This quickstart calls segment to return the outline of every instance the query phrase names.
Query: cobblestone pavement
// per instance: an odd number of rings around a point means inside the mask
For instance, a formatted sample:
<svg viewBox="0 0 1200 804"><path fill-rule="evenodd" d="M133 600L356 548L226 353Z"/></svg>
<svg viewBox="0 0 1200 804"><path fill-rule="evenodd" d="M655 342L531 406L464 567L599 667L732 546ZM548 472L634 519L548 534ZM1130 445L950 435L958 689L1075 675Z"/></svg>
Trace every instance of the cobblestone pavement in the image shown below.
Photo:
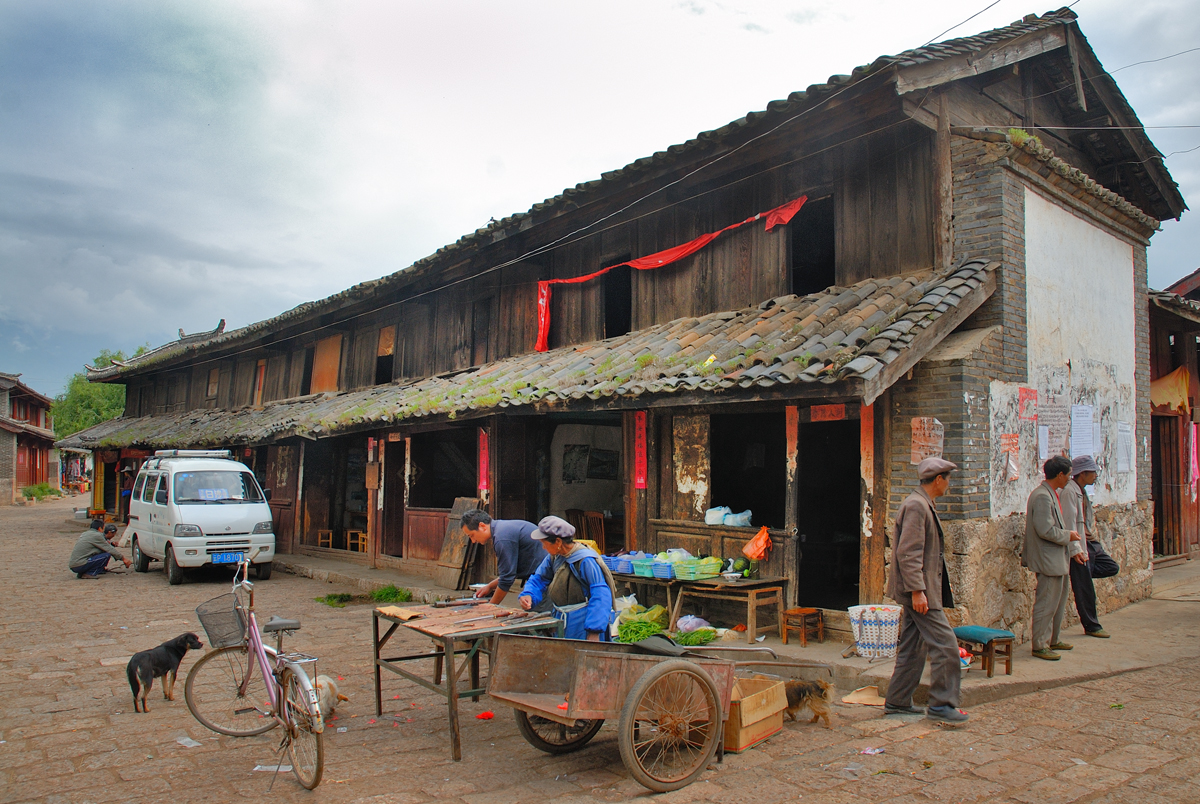
<svg viewBox="0 0 1200 804"><path fill-rule="evenodd" d="M6 590L0 630L0 802L168 801L184 804L267 796L273 775L253 768L280 761L272 734L241 739L215 736L193 720L182 699L182 671L175 701L164 701L156 682L148 714L134 714L123 667L131 654L198 627L192 611L198 603L227 591L227 574L210 575L170 588L157 564L148 574L114 574L95 581L77 581L64 564L81 525L68 523L71 499L30 508L0 508L0 587ZM836 804L990 800L1032 802L1200 802L1200 665L1185 660L1149 670L977 706L966 728L941 730L917 718L885 718L867 707L836 706L833 729L797 722L756 750L729 757L692 786L660 797L665 801L777 802L798 800ZM325 782L310 794L282 773L268 794L281 800L383 804L618 801L650 795L621 766L614 729L607 725L590 745L572 756L545 756L522 741L507 708L466 701L462 718L465 759L450 762L444 703L400 679L385 681L383 718L373 717L368 607L331 609L312 599L337 587L280 573L258 586L260 611L301 618L304 627L289 644L322 656L321 672L340 675L349 698L327 735ZM495 720L478 720L473 715L494 707ZM1193 616L1194 604L1180 603L1180 616ZM185 736L201 743L188 748L176 741ZM861 755L867 747L885 749L881 755Z"/></svg>

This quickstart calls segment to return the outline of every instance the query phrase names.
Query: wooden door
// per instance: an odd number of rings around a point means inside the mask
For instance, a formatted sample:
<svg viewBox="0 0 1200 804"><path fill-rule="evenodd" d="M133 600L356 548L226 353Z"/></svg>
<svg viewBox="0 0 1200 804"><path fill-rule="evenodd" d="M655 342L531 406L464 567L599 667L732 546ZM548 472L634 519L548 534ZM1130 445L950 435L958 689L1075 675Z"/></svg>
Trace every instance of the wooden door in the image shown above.
<svg viewBox="0 0 1200 804"><path fill-rule="evenodd" d="M299 467L299 448L295 446L284 446L277 445L268 447L264 475L265 487L271 489L270 505L276 540L276 551L288 553L293 552L296 545L295 506Z"/></svg>
<svg viewBox="0 0 1200 804"><path fill-rule="evenodd" d="M440 557L446 531L449 509L410 508L406 510L404 535L404 555L408 558L437 561Z"/></svg>
<svg viewBox="0 0 1200 804"><path fill-rule="evenodd" d="M383 509L382 516L382 532L380 538L380 554L395 557L404 557L404 525L406 446L405 441L387 441L383 446L381 474L382 478Z"/></svg>
<svg viewBox="0 0 1200 804"><path fill-rule="evenodd" d="M18 494L22 488L36 484L33 480L33 451L28 445L17 444L17 461L16 472L17 490Z"/></svg>
<svg viewBox="0 0 1200 804"><path fill-rule="evenodd" d="M1154 529L1153 552L1155 556L1179 555L1185 551L1183 531L1183 506L1185 498L1185 483L1187 479L1188 459L1182 418L1177 416L1152 416L1152 493L1154 501Z"/></svg>

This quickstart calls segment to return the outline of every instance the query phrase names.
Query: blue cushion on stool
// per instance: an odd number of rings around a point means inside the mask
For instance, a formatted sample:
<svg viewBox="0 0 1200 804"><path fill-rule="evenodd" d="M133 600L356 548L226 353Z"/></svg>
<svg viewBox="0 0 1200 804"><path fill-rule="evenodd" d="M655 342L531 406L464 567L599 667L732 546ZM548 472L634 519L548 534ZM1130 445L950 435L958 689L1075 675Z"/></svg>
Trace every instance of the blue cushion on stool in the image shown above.
<svg viewBox="0 0 1200 804"><path fill-rule="evenodd" d="M1005 630L995 629L972 625L959 627L953 629L957 639L967 642L977 643L985 645L990 642L997 639L1015 639L1014 633Z"/></svg>

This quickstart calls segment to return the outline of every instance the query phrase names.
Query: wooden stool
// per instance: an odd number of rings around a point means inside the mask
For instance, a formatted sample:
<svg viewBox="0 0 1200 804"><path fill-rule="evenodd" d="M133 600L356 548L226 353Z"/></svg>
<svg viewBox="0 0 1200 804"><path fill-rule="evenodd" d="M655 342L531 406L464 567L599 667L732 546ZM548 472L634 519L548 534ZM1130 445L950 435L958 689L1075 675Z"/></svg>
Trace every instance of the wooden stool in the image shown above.
<svg viewBox="0 0 1200 804"><path fill-rule="evenodd" d="M317 533L318 543L318 547L332 548L332 542L333 530L318 530Z"/></svg>
<svg viewBox="0 0 1200 804"><path fill-rule="evenodd" d="M369 552L369 539L363 531L352 530L346 532L347 544L347 550L355 552Z"/></svg>
<svg viewBox="0 0 1200 804"><path fill-rule="evenodd" d="M1012 632L978 626L962 626L953 629L959 645L970 651L974 655L982 658L981 664L988 678L994 677L995 663L997 657L1004 659L1006 664L1006 675L1012 675L1012 661L1015 636Z"/></svg>
<svg viewBox="0 0 1200 804"><path fill-rule="evenodd" d="M810 628L815 628L818 643L823 641L823 620L821 610L817 608L792 608L783 613L783 629L782 638L784 645L788 644L788 630L796 630L799 634L802 647L807 647L807 639Z"/></svg>

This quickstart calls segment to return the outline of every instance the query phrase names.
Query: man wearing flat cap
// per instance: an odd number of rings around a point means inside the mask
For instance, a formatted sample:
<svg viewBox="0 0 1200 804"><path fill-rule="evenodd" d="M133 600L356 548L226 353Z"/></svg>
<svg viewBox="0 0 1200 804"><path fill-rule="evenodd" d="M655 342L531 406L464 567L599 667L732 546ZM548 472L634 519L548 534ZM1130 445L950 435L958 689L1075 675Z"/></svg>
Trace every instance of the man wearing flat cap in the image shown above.
<svg viewBox="0 0 1200 804"><path fill-rule="evenodd" d="M1069 546L1072 541L1082 541L1078 532L1067 527L1063 512L1062 491L1070 482L1071 460L1060 454L1047 460L1043 467L1045 480L1028 496L1025 539L1022 551L1022 564L1036 574L1035 599L1032 614L1032 656L1053 662L1059 660L1061 651L1071 650L1074 646L1060 640L1060 632L1069 586Z"/></svg>
<svg viewBox="0 0 1200 804"><path fill-rule="evenodd" d="M925 714L928 719L945 723L962 723L969 718L959 707L961 675L957 640L943 609L955 607L944 563L944 537L934 502L948 491L950 473L958 467L945 459L932 457L922 460L916 469L921 484L901 505L896 518L896 534L887 594L902 606L902 615L897 656L884 707L885 714ZM932 663L928 710L912 706L912 696L919 684L927 655Z"/></svg>
<svg viewBox="0 0 1200 804"><path fill-rule="evenodd" d="M1093 578L1111 577L1119 572L1119 566L1104 550L1098 538L1092 506L1086 488L1096 481L1099 467L1090 455L1073 458L1071 470L1072 479L1060 493L1064 525L1069 530L1079 533L1083 539L1069 543L1068 548L1071 559L1069 577L1078 615L1086 635L1099 638L1109 638L1098 620Z"/></svg>

